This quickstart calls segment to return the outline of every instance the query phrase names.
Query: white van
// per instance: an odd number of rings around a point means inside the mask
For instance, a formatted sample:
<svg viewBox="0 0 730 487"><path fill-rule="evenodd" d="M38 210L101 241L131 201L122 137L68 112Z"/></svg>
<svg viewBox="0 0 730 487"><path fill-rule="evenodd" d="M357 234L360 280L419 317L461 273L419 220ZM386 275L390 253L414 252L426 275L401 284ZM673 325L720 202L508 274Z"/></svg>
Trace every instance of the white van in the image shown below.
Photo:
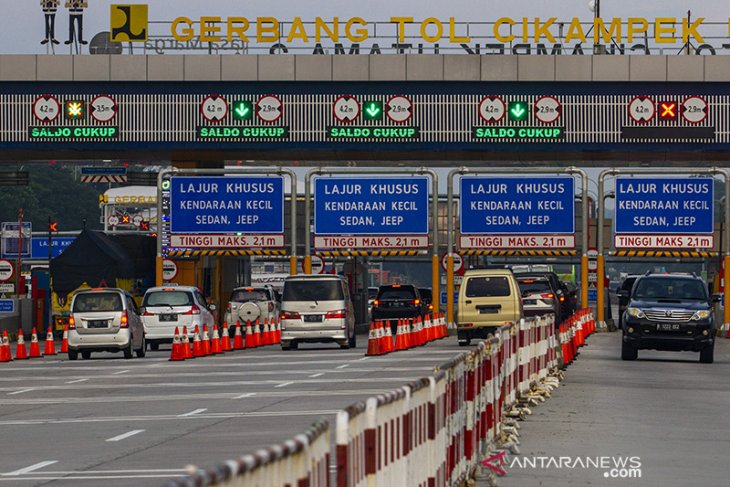
<svg viewBox="0 0 730 487"><path fill-rule="evenodd" d="M524 317L520 289L511 269L486 269L484 270L469 270L465 274L459 291L456 322L459 345L464 346L469 345L472 338L485 338L497 328L509 322L516 322Z"/></svg>

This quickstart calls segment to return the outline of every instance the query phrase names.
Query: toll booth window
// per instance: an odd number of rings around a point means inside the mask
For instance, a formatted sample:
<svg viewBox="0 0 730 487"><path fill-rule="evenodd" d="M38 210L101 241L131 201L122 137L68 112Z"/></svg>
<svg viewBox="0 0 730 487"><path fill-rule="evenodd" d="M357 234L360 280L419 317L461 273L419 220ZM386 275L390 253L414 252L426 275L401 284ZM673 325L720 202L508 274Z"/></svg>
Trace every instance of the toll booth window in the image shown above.
<svg viewBox="0 0 730 487"><path fill-rule="evenodd" d="M191 293L180 291L160 291L149 293L144 297L143 307L166 306L190 306L194 304Z"/></svg>
<svg viewBox="0 0 730 487"><path fill-rule="evenodd" d="M72 312L77 313L84 312L107 311L122 311L123 308L121 299L119 294L115 293L85 293L77 295L74 301Z"/></svg>
<svg viewBox="0 0 730 487"><path fill-rule="evenodd" d="M509 282L506 277L472 277L467 280L466 285L466 297L500 297L511 295Z"/></svg>
<svg viewBox="0 0 730 487"><path fill-rule="evenodd" d="M283 301L313 301L344 300L344 295L340 281L336 280L294 280L285 282L284 289Z"/></svg>
<svg viewBox="0 0 730 487"><path fill-rule="evenodd" d="M230 301L235 302L265 301L269 301L269 297L266 291L258 290L251 291L235 291L232 293Z"/></svg>

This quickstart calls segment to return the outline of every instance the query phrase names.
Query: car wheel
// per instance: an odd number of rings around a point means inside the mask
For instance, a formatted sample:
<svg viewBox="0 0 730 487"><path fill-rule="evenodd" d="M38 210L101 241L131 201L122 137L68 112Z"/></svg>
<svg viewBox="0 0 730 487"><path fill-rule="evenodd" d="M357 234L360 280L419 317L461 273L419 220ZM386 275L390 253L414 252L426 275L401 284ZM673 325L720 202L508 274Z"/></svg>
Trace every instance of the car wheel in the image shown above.
<svg viewBox="0 0 730 487"><path fill-rule="evenodd" d="M153 351L158 351L160 346L160 344L158 343L150 343L150 349Z"/></svg>
<svg viewBox="0 0 730 487"><path fill-rule="evenodd" d="M84 360L89 360L91 357L91 351L82 351L81 354Z"/></svg>
<svg viewBox="0 0 730 487"><path fill-rule="evenodd" d="M135 351L137 358L141 358L145 357L146 353L146 340L143 334L141 345L139 349Z"/></svg>
<svg viewBox="0 0 730 487"><path fill-rule="evenodd" d="M709 347L708 347L700 351L700 363L713 363L714 359L714 345Z"/></svg>
<svg viewBox="0 0 730 487"><path fill-rule="evenodd" d="M69 349L68 352L68 356L69 360L73 361L77 360L78 356L78 352L77 350Z"/></svg>
<svg viewBox="0 0 730 487"><path fill-rule="evenodd" d="M349 340L349 344L348 342L350 348L356 348L356 334L354 330Z"/></svg>
<svg viewBox="0 0 730 487"><path fill-rule="evenodd" d="M123 350L125 360L126 359L131 359L133 356L133 341L131 336L127 347Z"/></svg>
<svg viewBox="0 0 730 487"><path fill-rule="evenodd" d="M621 349L621 360L636 360L638 356L638 350L634 347L629 344L624 342Z"/></svg>

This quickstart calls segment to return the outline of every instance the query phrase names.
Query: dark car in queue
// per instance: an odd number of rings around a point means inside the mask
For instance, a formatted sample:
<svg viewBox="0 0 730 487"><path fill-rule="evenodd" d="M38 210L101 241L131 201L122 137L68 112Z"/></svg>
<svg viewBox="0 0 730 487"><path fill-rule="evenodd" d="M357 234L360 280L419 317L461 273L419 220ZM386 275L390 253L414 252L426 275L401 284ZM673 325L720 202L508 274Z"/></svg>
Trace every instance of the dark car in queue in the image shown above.
<svg viewBox="0 0 730 487"><path fill-rule="evenodd" d="M422 300L424 304L426 309L426 313L432 313L434 310L432 288L418 288L419 293Z"/></svg>
<svg viewBox="0 0 730 487"><path fill-rule="evenodd" d="M699 352L699 362L706 363L713 363L716 326L713 305L720 297L710 297L705 281L695 275L677 274L647 274L636 279L631 291L623 319L621 359L626 360L635 360L640 349L650 349L668 351L690 351Z"/></svg>
<svg viewBox="0 0 730 487"><path fill-rule="evenodd" d="M617 292L616 292L618 300L618 311L619 329L623 328L623 317L629 301L631 291L634 284L639 276L637 275L629 275L620 283Z"/></svg>
<svg viewBox="0 0 730 487"><path fill-rule="evenodd" d="M397 320L402 319L407 319L411 320L418 317L423 318L426 312L426 307L421 298L418 288L412 285L391 284L380 286L377 296L373 303L372 312L372 320L379 320L390 321L393 328L397 325Z"/></svg>

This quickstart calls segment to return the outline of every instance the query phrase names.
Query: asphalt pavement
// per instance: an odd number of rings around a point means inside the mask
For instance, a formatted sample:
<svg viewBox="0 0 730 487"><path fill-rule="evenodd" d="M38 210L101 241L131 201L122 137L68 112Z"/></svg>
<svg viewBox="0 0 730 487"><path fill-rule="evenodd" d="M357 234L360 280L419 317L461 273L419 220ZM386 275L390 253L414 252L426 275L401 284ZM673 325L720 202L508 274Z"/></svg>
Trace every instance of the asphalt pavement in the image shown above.
<svg viewBox="0 0 730 487"><path fill-rule="evenodd" d="M510 455L506 463L506 475L498 479L499 487L582 487L586 486L627 487L730 487L730 339L717 339L714 364L698 364L698 353L639 351L638 361L620 361L620 333L600 333L591 335L576 362L567 369L564 381L548 401L532 408L533 414L521 423L521 455Z"/></svg>
<svg viewBox="0 0 730 487"><path fill-rule="evenodd" d="M157 352L147 351L147 358L124 360L120 354L97 353L89 360L70 361L63 356L0 364L0 484L14 485L93 486L160 486L166 479L183 474L188 465L202 467L236 457L285 440L302 432L321 415L330 420L333 439L335 412L349 404L397 387L408 381L431 374L433 367L466 350L457 346L455 336L422 347L378 357L365 357L367 337L358 335L358 349L342 350L336 345L301 345L299 350L283 352L277 345L178 362L168 362L169 347Z"/></svg>

